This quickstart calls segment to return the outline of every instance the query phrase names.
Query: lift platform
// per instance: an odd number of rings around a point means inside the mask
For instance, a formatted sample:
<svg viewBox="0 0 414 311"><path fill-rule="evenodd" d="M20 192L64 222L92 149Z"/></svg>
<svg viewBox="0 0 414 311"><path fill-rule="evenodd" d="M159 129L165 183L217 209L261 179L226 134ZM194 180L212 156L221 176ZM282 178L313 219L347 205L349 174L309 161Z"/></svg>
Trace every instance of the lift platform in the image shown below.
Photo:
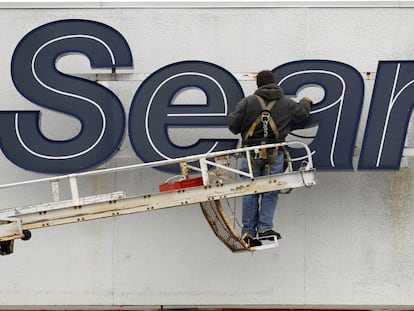
<svg viewBox="0 0 414 311"><path fill-rule="evenodd" d="M220 202L249 194L280 190L284 191L300 187L310 187L316 184L315 173L312 160L312 155L307 145L300 142L284 142L284 143L264 145L259 148L283 148L295 145L306 150L306 156L300 159L289 159L285 173L254 178L251 165L246 173L237 168L237 158L244 156L250 159L252 152L259 149L254 146L185 157L133 165L58 176L1 185L0 190L16 187L26 187L34 184L45 183L50 183L52 198L50 202L33 205L9 208L0 210L0 255L6 255L14 252L14 240L18 239L27 240L31 238L31 230L66 224L168 208L195 204L199 204L210 226L218 238L233 252L252 251L277 247L277 238L271 243L256 247L249 247L231 223L234 216L225 211ZM83 197L79 193L78 180L82 178L125 171L139 170L145 168L154 168L173 164L181 166L180 180L173 182L167 181L159 185L159 191L136 196L129 197L126 192L122 191ZM65 182L69 184L71 198L67 200L60 200L60 186ZM292 164L296 161L300 161L299 169L294 170ZM189 172L194 172L199 175L193 177Z"/></svg>

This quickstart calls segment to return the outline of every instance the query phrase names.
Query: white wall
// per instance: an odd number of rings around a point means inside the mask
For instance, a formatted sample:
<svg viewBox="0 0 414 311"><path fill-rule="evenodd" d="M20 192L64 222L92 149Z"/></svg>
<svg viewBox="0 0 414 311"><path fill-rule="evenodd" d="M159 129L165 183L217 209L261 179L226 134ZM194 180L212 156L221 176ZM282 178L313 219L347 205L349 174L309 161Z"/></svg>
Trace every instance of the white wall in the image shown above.
<svg viewBox="0 0 414 311"><path fill-rule="evenodd" d="M1 257L0 305L198 305L221 306L231 305L355 307L386 308L412 308L414 304L414 248L413 159L409 158L405 167L397 171L318 172L319 184L311 189L299 189L281 198L276 220L277 228L284 237L277 250L248 254L231 254L211 232L198 206L178 208L33 231L33 239L28 242L16 241L14 255ZM199 8L98 8L0 9L0 73L1 110L31 108L15 89L10 78L10 64L13 51L20 39L34 28L51 21L72 18L90 19L108 24L122 33L130 44L135 66L130 72L135 79L107 83L124 104L127 112L133 96L143 77L168 64L184 60L203 60L220 65L239 77L243 74L272 68L289 61L305 59L328 59L348 63L361 72L375 72L379 60L414 59L414 7L333 7ZM123 188L131 194L144 192L150 188L147 175L122 175L115 180L96 180L87 186L93 191L112 191L112 187ZM0 161L0 183L31 179L41 175L23 171L1 156ZM44 190L28 188L24 193L9 192L1 196L3 208L26 201L35 201L42 198ZM106 166L116 166L140 162L126 139L120 151ZM63 60L60 66L69 72L84 74L91 72L84 60L78 58L73 68L73 61ZM365 80L366 91L364 112L358 137L357 149L360 145L374 80ZM150 170L152 184L160 184L167 175ZM43 121L53 131L61 116L51 115ZM241 81L245 94L251 93L255 86L253 80ZM412 129L407 140L412 147ZM78 124L74 122L71 126L74 132Z"/></svg>

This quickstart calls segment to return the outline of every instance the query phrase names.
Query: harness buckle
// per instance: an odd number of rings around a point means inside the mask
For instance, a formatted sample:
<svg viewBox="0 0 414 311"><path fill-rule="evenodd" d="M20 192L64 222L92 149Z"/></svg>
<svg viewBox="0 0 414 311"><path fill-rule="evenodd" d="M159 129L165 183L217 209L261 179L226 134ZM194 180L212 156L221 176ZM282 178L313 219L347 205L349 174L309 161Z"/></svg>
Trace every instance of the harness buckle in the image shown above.
<svg viewBox="0 0 414 311"><path fill-rule="evenodd" d="M261 121L264 122L268 122L270 118L270 116L271 116L269 111L263 111L261 117Z"/></svg>
<svg viewBox="0 0 414 311"><path fill-rule="evenodd" d="M263 111L261 115L261 120L263 125L264 137L267 137L268 135L268 127L269 121L271 117L271 115L269 111Z"/></svg>

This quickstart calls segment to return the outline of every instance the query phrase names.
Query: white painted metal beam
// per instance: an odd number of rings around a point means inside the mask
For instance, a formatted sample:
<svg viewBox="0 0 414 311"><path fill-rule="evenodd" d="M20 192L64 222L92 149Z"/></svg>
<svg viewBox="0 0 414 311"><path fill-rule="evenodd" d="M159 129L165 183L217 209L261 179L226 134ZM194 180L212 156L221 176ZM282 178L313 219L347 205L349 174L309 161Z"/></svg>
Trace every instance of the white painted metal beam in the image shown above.
<svg viewBox="0 0 414 311"><path fill-rule="evenodd" d="M0 190L12 187L28 186L38 183L51 182L53 199L49 203L5 209L0 212L0 241L7 241L25 237L24 231L58 225L142 212L187 205L197 204L203 202L234 198L249 194L303 187L309 187L316 184L311 152L308 146L300 142L287 142L283 143L241 148L198 155L115 168L81 173L1 185ZM193 162L199 160L199 170L203 179L203 185L192 187L128 197L123 191L87 197L79 197L77 178L88 176L113 173L121 171L150 167L154 167L176 163ZM259 148L273 148L286 145L298 145L306 150L307 155L303 164L298 170L285 173L254 178L250 167L249 172L245 173L241 171L207 159L243 153L248 156L252 150ZM56 188L59 180L68 180L72 196L70 200L56 201ZM247 178L238 180L234 179L224 180L219 176L214 176L215 167L240 176L242 172ZM215 178L210 178L211 174Z"/></svg>
<svg viewBox="0 0 414 311"><path fill-rule="evenodd" d="M0 2L0 8L15 9L31 9L54 8L58 9L63 8L81 8L79 9L90 8L112 9L121 8L131 8L150 9L155 8L164 9L201 8L289 8L383 8L395 8L414 7L414 1L408 0L403 0L399 1L395 0L325 0L314 1L298 0L272 0L250 1L231 0L223 1L219 0L215 1L198 1L194 0L168 1L163 0L155 1L130 1L126 0L122 1L115 1L110 1L18 1L14 1Z"/></svg>

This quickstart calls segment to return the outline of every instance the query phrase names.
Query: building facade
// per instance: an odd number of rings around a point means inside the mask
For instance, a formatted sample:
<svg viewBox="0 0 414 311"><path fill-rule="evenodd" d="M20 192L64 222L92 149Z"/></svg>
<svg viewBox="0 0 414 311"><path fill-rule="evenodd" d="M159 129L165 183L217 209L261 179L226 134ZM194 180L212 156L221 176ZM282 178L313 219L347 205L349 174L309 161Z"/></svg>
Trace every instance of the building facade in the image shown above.
<svg viewBox="0 0 414 311"><path fill-rule="evenodd" d="M204 308L253 307L279 309L322 309L408 310L414 307L414 223L413 160L414 136L410 122L414 90L414 2L403 1L213 2L136 2L0 3L0 24L2 28L0 50L2 131L1 184L17 182L96 168L109 168L210 151L208 142L235 146L238 139L227 130L220 100L225 99L230 111L243 96L255 91L255 73L263 69L273 70L290 97L313 97L312 120L319 125L306 130L306 142L314 146L318 181L315 187L298 189L280 197L275 223L283 237L277 249L251 253L232 254L212 233L198 206L181 207L34 230L30 242L16 241L14 254L1 258L0 308L122 308L165 307ZM149 169L142 173L119 173L109 178L99 176L86 180L80 189L90 195L122 190L132 195L150 193L175 172ZM102 125L93 110L73 108L87 92L112 105L106 125L111 136L103 137L93 158L81 157L77 163L74 156ZM2 208L45 202L51 189L28 186L1 190ZM9 112L41 111L21 121L21 138L27 148L22 149L13 135L19 132ZM214 93L200 76L227 79L219 84L220 94ZM105 36L95 46L90 39L95 31ZM236 200L231 205L240 213L240 201ZM105 55L109 50L113 51L111 63ZM182 75L188 80L169 80ZM45 156L49 147L54 156Z"/></svg>

